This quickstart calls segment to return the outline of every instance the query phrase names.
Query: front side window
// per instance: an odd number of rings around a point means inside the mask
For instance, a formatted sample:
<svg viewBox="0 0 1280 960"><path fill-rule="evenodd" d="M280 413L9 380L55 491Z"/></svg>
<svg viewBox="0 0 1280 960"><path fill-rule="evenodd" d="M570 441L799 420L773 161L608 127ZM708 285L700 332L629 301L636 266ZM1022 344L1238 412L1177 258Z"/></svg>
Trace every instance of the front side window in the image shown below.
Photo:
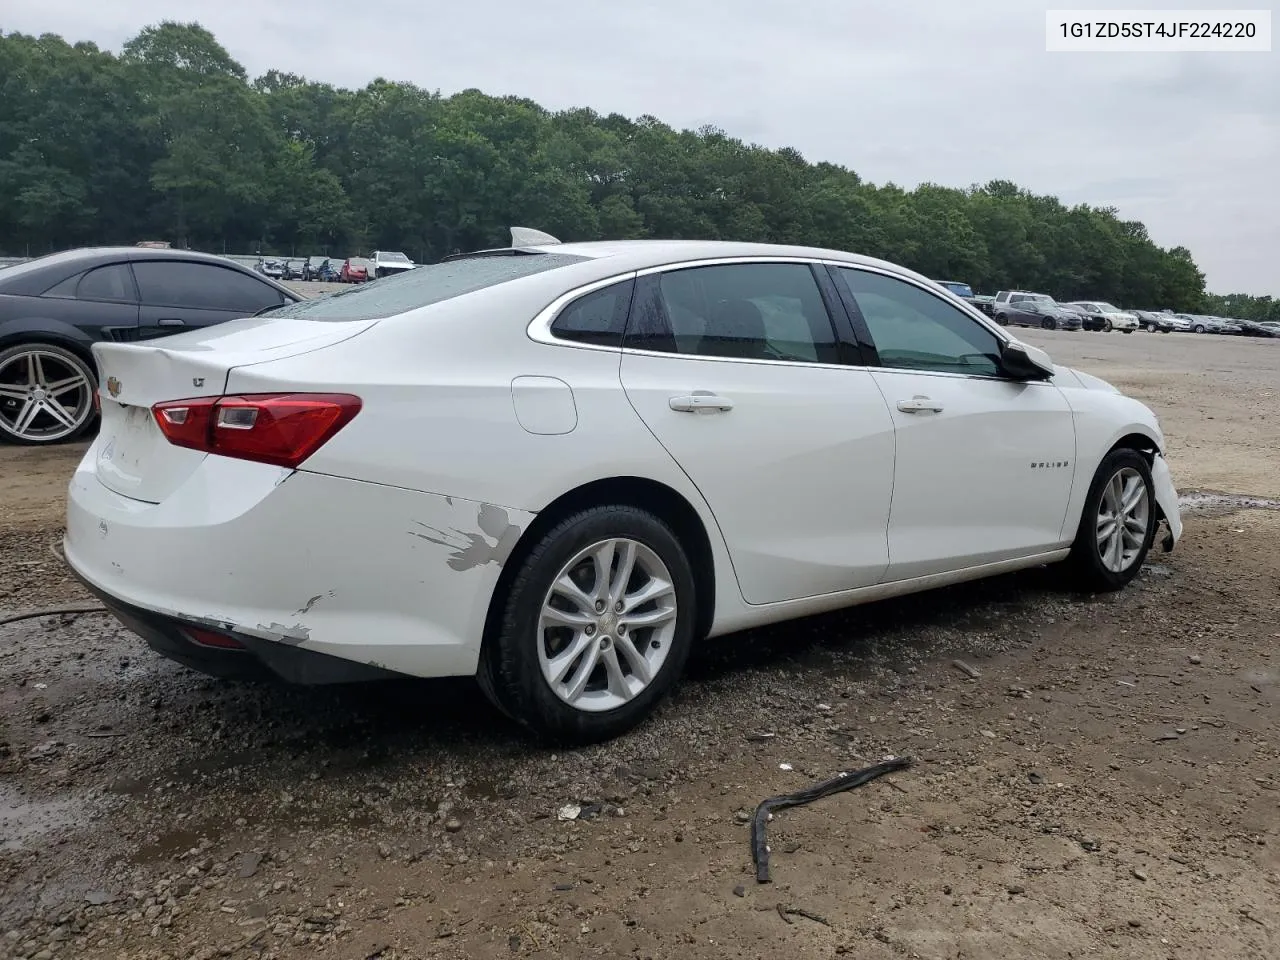
<svg viewBox="0 0 1280 960"><path fill-rule="evenodd" d="M279 305L285 299L276 288L240 271L211 264L172 260L134 262L134 271L143 305L168 306L242 313L247 317L266 308Z"/></svg>
<svg viewBox="0 0 1280 960"><path fill-rule="evenodd" d="M629 279L585 294L570 303L559 313L550 329L557 338L576 342L617 348L621 346L635 281Z"/></svg>
<svg viewBox="0 0 1280 960"><path fill-rule="evenodd" d="M627 346L693 356L827 363L838 363L838 349L831 321L810 266L802 263L744 263L674 269L646 279L646 295L638 297L627 339Z"/></svg>
<svg viewBox="0 0 1280 960"><path fill-rule="evenodd" d="M893 277L858 269L841 267L837 271L848 287L865 321L884 367L996 377L1000 370L1000 341L991 331L953 305L915 285Z"/></svg>

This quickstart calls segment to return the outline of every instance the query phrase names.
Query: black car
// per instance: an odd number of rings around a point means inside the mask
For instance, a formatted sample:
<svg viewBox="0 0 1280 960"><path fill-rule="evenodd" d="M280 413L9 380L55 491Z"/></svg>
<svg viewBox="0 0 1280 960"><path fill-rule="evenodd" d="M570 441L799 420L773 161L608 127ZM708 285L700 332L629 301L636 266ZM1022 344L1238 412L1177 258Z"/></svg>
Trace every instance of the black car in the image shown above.
<svg viewBox="0 0 1280 960"><path fill-rule="evenodd" d="M1025 300L1014 303L1005 303L1000 309L1000 322L1004 325L1023 326L1057 330L1080 330L1082 325L1081 317L1077 313L1063 308L1055 303L1038 300Z"/></svg>
<svg viewBox="0 0 1280 960"><path fill-rule="evenodd" d="M1093 332L1105 332L1109 326L1106 316L1100 312L1092 310L1077 303L1063 305L1064 309L1068 310L1081 318L1083 330Z"/></svg>
<svg viewBox="0 0 1280 960"><path fill-rule="evenodd" d="M1138 318L1141 329L1153 332L1169 333L1176 327L1168 315L1153 311L1136 310L1132 311Z"/></svg>
<svg viewBox="0 0 1280 960"><path fill-rule="evenodd" d="M127 247L81 249L52 254L0 270L0 440L35 445L65 441L83 434L95 420L96 367L90 348L97 341L129 342L159 337L257 314L266 309L303 299L286 287L226 258L186 251Z"/></svg>
<svg viewBox="0 0 1280 960"><path fill-rule="evenodd" d="M993 315L992 297L980 297L976 295L969 284L963 282L945 280L935 282L944 289L964 300L972 306L988 315Z"/></svg>
<svg viewBox="0 0 1280 960"><path fill-rule="evenodd" d="M1257 322L1248 320L1237 320L1230 321L1241 328L1241 334L1245 336L1271 338L1280 336L1280 333Z"/></svg>

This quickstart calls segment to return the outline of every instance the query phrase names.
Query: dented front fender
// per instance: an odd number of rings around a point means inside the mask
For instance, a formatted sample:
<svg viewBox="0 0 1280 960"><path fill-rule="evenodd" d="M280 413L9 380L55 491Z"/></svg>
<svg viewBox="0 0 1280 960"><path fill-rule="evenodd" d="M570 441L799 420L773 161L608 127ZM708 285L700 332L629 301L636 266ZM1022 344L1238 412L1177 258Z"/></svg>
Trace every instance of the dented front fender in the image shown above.
<svg viewBox="0 0 1280 960"><path fill-rule="evenodd" d="M1170 469L1163 455L1157 452L1153 458L1151 470L1156 501L1168 529L1161 546L1166 552L1171 551L1181 536L1183 528L1178 495L1174 485Z"/></svg>

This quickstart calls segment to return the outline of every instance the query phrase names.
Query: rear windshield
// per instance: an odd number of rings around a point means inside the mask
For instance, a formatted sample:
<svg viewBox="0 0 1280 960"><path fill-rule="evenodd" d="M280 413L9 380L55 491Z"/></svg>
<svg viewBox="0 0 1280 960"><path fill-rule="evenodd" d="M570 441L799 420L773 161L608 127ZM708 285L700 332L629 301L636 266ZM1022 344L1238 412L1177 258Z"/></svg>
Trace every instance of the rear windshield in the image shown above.
<svg viewBox="0 0 1280 960"><path fill-rule="evenodd" d="M341 322L381 319L447 300L493 286L588 259L576 255L540 253L514 256L489 256L464 259L420 266L412 270L356 286L348 290L311 300L305 300L263 313L266 317L289 317L317 321Z"/></svg>

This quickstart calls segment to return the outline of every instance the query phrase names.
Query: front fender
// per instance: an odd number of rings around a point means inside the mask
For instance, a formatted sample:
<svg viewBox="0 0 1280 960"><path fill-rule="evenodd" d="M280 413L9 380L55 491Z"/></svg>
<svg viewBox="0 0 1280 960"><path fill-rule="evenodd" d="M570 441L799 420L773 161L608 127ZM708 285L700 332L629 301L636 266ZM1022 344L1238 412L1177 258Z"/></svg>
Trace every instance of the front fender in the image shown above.
<svg viewBox="0 0 1280 960"><path fill-rule="evenodd" d="M1158 453L1153 457L1152 475L1156 500L1160 515L1167 525L1166 535L1161 546L1165 552L1170 552L1181 537L1183 527L1178 496L1169 467L1162 453Z"/></svg>

